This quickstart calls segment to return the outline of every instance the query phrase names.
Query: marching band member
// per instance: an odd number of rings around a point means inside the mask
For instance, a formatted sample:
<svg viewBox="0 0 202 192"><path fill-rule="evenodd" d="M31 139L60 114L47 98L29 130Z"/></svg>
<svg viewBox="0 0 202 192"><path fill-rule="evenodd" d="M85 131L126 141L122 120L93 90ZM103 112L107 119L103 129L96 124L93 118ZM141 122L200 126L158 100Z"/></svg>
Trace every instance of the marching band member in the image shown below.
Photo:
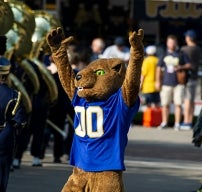
<svg viewBox="0 0 202 192"><path fill-rule="evenodd" d="M11 65L9 61L3 55L6 49L6 36L0 36L0 192L6 192L9 176L10 168L12 161L13 152L14 146L14 141L16 137L19 133L21 128L25 126L27 121L26 114L22 105L21 104L21 93L9 87L7 83L7 79L9 74Z"/></svg>

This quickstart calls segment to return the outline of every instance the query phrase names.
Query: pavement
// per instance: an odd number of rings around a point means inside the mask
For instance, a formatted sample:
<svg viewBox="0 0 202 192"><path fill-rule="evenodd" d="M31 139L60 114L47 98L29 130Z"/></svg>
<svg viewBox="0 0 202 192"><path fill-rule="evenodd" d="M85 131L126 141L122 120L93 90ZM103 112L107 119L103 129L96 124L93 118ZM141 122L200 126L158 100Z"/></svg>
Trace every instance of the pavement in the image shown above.
<svg viewBox="0 0 202 192"><path fill-rule="evenodd" d="M161 130L156 129L158 128L147 128L139 126L133 126L130 130L128 135L129 141L128 145L126 149L126 156L146 158L148 159L153 158L173 160L178 160L200 162L202 161L202 153L201 148L195 147L192 142L192 137L193 133L192 130L186 131L176 131L171 127Z"/></svg>
<svg viewBox="0 0 202 192"><path fill-rule="evenodd" d="M201 184L200 182L202 178L202 149L194 146L191 142L192 140L192 131L174 131L172 127L165 130L159 130L155 128L147 128L139 126L132 126L128 135L129 140L125 156L126 171L124 173L124 177L125 191L128 192L188 192L198 188ZM24 191L35 192L41 192L45 191L52 192L59 192L72 171L72 167L68 163L66 155L63 158L63 163L57 164L52 163L53 160L52 153L51 147L47 152L44 160L43 161L43 167L31 167L31 157L28 150L23 156L21 168L12 172L11 171L7 192L20 192Z"/></svg>

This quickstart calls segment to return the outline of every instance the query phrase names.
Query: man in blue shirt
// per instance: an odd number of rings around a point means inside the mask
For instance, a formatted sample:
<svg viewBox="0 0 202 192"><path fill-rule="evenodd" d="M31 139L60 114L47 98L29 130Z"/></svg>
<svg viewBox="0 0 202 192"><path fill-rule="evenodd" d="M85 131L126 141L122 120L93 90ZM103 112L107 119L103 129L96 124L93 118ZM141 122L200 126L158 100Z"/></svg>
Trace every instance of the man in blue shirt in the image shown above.
<svg viewBox="0 0 202 192"><path fill-rule="evenodd" d="M168 35L166 43L167 47L167 51L165 55L160 59L158 65L157 64L156 79L156 89L161 91L160 92L161 101L162 109L162 122L160 126L159 127L160 129L165 128L168 126L169 109L170 104L174 101L175 109L175 120L174 129L179 131L182 112L182 111L181 107L183 103L183 97L184 93L185 85L180 83L177 77L177 75L178 71L183 70L188 70L190 69L190 65L188 57L184 54L178 51L178 47L177 40L176 36L172 35Z"/></svg>

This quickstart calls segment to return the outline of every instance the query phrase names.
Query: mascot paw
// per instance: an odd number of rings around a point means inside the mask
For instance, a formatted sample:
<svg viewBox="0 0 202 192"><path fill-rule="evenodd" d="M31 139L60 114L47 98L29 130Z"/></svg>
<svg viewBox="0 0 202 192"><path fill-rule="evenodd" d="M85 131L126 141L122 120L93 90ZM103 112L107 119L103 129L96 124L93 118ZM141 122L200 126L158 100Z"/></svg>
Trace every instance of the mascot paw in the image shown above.
<svg viewBox="0 0 202 192"><path fill-rule="evenodd" d="M65 36L63 31L61 27L56 28L58 29L54 29L52 30L48 33L46 38L49 46L50 46L52 52L56 52L62 44L63 45L66 47L67 47L70 42L73 41L73 36L71 36L65 39Z"/></svg>
<svg viewBox="0 0 202 192"><path fill-rule="evenodd" d="M58 49L60 47L61 43L64 39L65 38L64 33L61 27L56 28L58 29L52 29L47 35L46 39L48 44L53 51L55 51L55 49Z"/></svg>
<svg viewBox="0 0 202 192"><path fill-rule="evenodd" d="M138 33L135 31L130 35L129 40L130 44L133 48L138 49L141 47L139 46L143 47L143 43L142 43L144 36L144 31L143 29L140 29L139 28Z"/></svg>

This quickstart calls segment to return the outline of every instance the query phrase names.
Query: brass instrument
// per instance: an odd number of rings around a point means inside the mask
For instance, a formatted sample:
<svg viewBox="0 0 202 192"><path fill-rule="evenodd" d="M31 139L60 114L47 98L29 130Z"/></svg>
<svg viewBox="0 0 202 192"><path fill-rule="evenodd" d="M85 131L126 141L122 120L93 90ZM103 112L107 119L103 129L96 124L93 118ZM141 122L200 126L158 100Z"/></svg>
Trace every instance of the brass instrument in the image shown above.
<svg viewBox="0 0 202 192"><path fill-rule="evenodd" d="M11 9L8 3L1 0L0 1L0 30L1 28L0 32L0 35L5 35L5 33L7 33L12 26L13 25L14 17Z"/></svg>
<svg viewBox="0 0 202 192"><path fill-rule="evenodd" d="M22 67L26 72L26 73L30 79L32 83L33 87L33 94L37 94L39 92L40 86L39 80L37 74L36 75L35 71L28 61L29 60L25 59L19 63L20 67Z"/></svg>
<svg viewBox="0 0 202 192"><path fill-rule="evenodd" d="M32 48L32 44L31 37L33 33L35 26L35 20L33 12L29 7L22 2L18 1L10 0L8 2L14 16L14 23L12 27L6 35L8 39L7 42L7 51L5 56L9 59L11 59L12 55L15 54L17 61L18 65L24 70L31 82L33 87L33 94L37 94L39 90L40 86L39 80L37 74L36 74L34 69L31 64L27 61L27 56L30 52Z"/></svg>
<svg viewBox="0 0 202 192"><path fill-rule="evenodd" d="M1 1L0 2L0 35L4 35L12 28L14 20L14 16L12 11L8 3ZM9 85L15 88L21 92L22 94L23 101L22 101L25 107L27 113L30 113L32 109L32 106L31 101L23 85L20 81L14 74L10 73L8 77Z"/></svg>
<svg viewBox="0 0 202 192"><path fill-rule="evenodd" d="M26 31L23 26L19 23L15 21L14 22L12 28L5 34L7 38L7 50L5 54L5 55L9 61L14 53L16 57L24 58L23 57L23 56L29 53L32 47L32 43L28 36L27 37Z"/></svg>
<svg viewBox="0 0 202 192"><path fill-rule="evenodd" d="M24 3L20 1L14 0L7 0L12 11L14 16L14 20L23 25L24 28L28 37L29 36L30 40L35 28L35 19L34 15L33 10Z"/></svg>
<svg viewBox="0 0 202 192"><path fill-rule="evenodd" d="M19 42L21 42L20 38L22 34L26 32L21 28L21 31L20 29L16 23L14 23L12 29L11 29L6 33L7 39L7 51L5 55L9 60L10 58L15 51L21 43ZM24 86L20 80L12 73L10 73L8 77L9 83L10 81L9 85L13 87L22 93L22 101L27 113L30 113L32 109L31 99L30 98ZM24 67L23 67L27 72L28 70L29 77L31 77L31 81L32 80L36 81L35 80L36 73L30 70L34 70L33 69L29 67L28 69ZM21 35L19 35L20 33ZM26 67L28 67L27 65Z"/></svg>
<svg viewBox="0 0 202 192"><path fill-rule="evenodd" d="M7 2L4 2L0 0L0 35L4 35L9 32L9 31L12 27L14 22L14 16L12 11L11 8ZM31 101L23 85L20 81L14 74L10 73L8 77L9 85L15 88L20 91L22 95L23 101L22 101L25 107L27 113L30 113L32 109Z"/></svg>
<svg viewBox="0 0 202 192"><path fill-rule="evenodd" d="M3 14L3 21L9 21L7 22L12 24L13 25L9 25L9 29L3 33L7 38L7 50L5 54L5 57L10 60L12 58L13 54L16 56L18 64L23 70L32 83L33 91L34 94L37 94L39 90L39 81L37 76L32 66L28 63L25 62L27 61L21 61L25 58L23 57L30 52L32 46L31 37L31 30L28 34L27 29L32 30L34 29L35 25L34 15L32 20L24 17L19 8L20 6L15 10L15 6L17 7L18 3L16 1L14 6L14 4L6 3L10 10L9 14ZM27 113L30 113L32 109L32 106L30 97L22 82L24 79L23 80L18 78L12 73L8 76L9 85L21 92L22 96L22 101L26 110ZM30 25L26 28L24 27L27 22ZM31 12L28 13L30 14L28 18L32 18L31 17ZM26 6L23 6L24 11L26 10ZM20 18L22 21L22 23L20 23ZM21 19L26 18L24 20ZM22 5L22 3L19 3L20 4ZM32 22L29 21L34 21Z"/></svg>
<svg viewBox="0 0 202 192"><path fill-rule="evenodd" d="M45 49L43 48L47 46L46 38L46 34L53 28L57 28L55 27L61 26L60 22L56 17L49 13L45 11L37 10L33 12L35 13L35 15L36 27L34 33L32 37L33 47L32 51L30 55L31 58L36 57L38 57L40 50L41 49Z"/></svg>
<svg viewBox="0 0 202 192"><path fill-rule="evenodd" d="M28 76L33 86L33 94L37 94L40 88L40 85L38 77L34 69L30 63L31 60L38 68L48 88L48 93L50 102L54 102L58 96L58 92L56 83L52 75L43 63L38 59L40 51L46 43L45 37L48 31L53 27L59 26L59 21L50 14L44 11L33 11L26 5L23 2L15 0L7 0L8 2L6 5L10 11L9 18L8 17L9 22L7 22L9 25L12 15L12 23L4 33L7 37L7 50L4 56L8 59L11 59L14 53L18 64ZM7 20L5 12L3 14L3 19L0 18L0 27L3 26L2 21ZM0 1L0 15L1 13L1 2L5 7L4 2ZM13 74L9 78L11 82L16 78L11 78ZM11 83L17 88L14 82ZM24 87L22 83L20 87ZM22 92L26 92L25 88ZM24 95L24 99L28 98ZM25 101L25 103L29 103L29 101ZM31 107L28 105L24 107ZM28 108L27 111L31 111Z"/></svg>
<svg viewBox="0 0 202 192"><path fill-rule="evenodd" d="M32 105L31 100L24 87L20 80L12 73L10 73L8 77L8 79L10 82L11 86L20 91L22 95L22 102L25 107L26 113L30 113L32 110Z"/></svg>
<svg viewBox="0 0 202 192"><path fill-rule="evenodd" d="M35 63L38 67L41 73L43 78L47 85L49 93L49 98L50 102L54 102L58 97L58 91L56 83L54 79L47 68L46 67L38 58L41 50L43 49L44 44L46 44L46 35L50 30L50 29L54 27L59 26L59 23L57 19L52 15L44 11L43 11L37 10L39 11L34 11L35 17L35 21L36 25L35 30L32 36L32 40L33 44L32 49L29 56L29 59Z"/></svg>

